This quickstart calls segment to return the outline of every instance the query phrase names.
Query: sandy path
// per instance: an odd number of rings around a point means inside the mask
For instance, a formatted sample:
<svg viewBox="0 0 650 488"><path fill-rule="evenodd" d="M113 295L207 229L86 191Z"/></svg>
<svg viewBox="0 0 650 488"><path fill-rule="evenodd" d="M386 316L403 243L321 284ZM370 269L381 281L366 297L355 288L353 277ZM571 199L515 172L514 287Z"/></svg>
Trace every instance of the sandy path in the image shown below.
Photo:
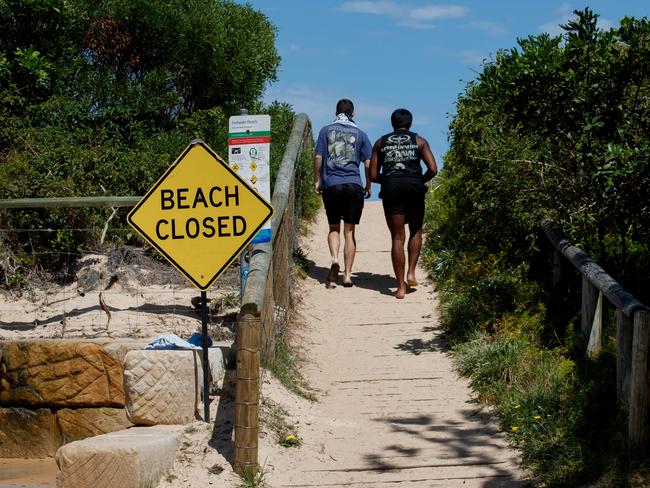
<svg viewBox="0 0 650 488"><path fill-rule="evenodd" d="M279 449L262 441L260 463L265 465L265 478L272 487L350 486L361 487L429 486L497 487L525 486L524 474L517 466L517 455L510 448L491 417L473 401L466 382L455 374L436 320L436 298L430 284L424 284L401 301L389 295L394 286L389 250L390 241L379 202L367 203L357 234L358 251L353 274L354 287L326 289L324 282L329 263L326 241L327 225L322 212L303 245L313 263L309 276L302 285L303 312L308 322L304 346L310 361L305 374L311 385L319 391L317 404L294 398L288 408L298 422L303 446L297 449ZM418 281L425 283L425 272L419 269Z"/></svg>

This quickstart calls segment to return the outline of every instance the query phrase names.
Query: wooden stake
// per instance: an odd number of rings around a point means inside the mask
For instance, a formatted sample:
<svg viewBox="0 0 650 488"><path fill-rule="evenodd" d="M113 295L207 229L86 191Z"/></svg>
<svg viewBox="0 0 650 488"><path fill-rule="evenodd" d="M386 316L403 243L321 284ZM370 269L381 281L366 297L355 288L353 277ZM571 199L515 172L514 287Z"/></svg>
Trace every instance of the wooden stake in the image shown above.
<svg viewBox="0 0 650 488"><path fill-rule="evenodd" d="M237 323L237 362L236 371L237 377L235 403L235 471L239 474L255 472L258 468L259 401L259 375L261 354L260 349L260 319L258 313L248 313L244 312L240 316Z"/></svg>
<svg viewBox="0 0 650 488"><path fill-rule="evenodd" d="M617 395L618 401L629 406L632 357L633 325L633 318L626 316L622 311L617 310L616 314L617 334Z"/></svg>
<svg viewBox="0 0 650 488"><path fill-rule="evenodd" d="M648 380L648 361L649 357L648 350L650 346L650 311L637 311L634 315L634 331L632 353L630 406L629 421L629 447L630 457L637 459L644 459L647 452L650 423L648 417L650 406L650 386Z"/></svg>

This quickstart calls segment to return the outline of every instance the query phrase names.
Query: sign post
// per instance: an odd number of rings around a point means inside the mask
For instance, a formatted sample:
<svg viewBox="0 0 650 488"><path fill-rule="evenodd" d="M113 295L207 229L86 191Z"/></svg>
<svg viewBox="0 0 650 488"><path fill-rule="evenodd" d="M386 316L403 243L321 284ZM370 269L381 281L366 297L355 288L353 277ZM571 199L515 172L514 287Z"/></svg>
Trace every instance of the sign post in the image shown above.
<svg viewBox="0 0 650 488"><path fill-rule="evenodd" d="M271 201L270 178L270 115L249 115L247 109L241 109L241 116L232 116L229 120L228 157L230 167L257 190L267 201ZM249 270L250 249L246 248L240 256L240 300L243 300L243 293ZM253 240L252 243L271 242L271 226L269 221Z"/></svg>
<svg viewBox="0 0 650 488"><path fill-rule="evenodd" d="M204 404L204 421L210 422L209 403L207 332L207 300L206 291L265 225L272 215L273 210L269 203L201 140L194 140L131 211L126 219L130 225L201 291L201 305L203 344Z"/></svg>
<svg viewBox="0 0 650 488"><path fill-rule="evenodd" d="M267 201L271 202L270 175L270 151L271 123L269 115L245 115L229 117L228 159L230 167ZM253 238L252 243L271 242L271 225L270 220L261 229L259 233Z"/></svg>

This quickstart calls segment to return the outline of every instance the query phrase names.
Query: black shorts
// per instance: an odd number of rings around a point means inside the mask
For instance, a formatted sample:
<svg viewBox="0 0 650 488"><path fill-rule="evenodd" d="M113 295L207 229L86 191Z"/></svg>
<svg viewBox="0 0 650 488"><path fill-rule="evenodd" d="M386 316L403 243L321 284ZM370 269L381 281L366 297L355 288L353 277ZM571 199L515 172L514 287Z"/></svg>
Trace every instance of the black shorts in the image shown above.
<svg viewBox="0 0 650 488"><path fill-rule="evenodd" d="M382 201L385 214L390 215L397 215L399 214L423 216L425 207L425 195L427 191L426 185L419 179L404 177L396 177L382 182L381 190L379 195Z"/></svg>
<svg viewBox="0 0 650 488"><path fill-rule="evenodd" d="M345 223L352 224L358 224L361 216L364 204L364 192L361 186L354 184L341 184L326 188L322 192L322 196L329 224L335 225L340 223L342 218Z"/></svg>

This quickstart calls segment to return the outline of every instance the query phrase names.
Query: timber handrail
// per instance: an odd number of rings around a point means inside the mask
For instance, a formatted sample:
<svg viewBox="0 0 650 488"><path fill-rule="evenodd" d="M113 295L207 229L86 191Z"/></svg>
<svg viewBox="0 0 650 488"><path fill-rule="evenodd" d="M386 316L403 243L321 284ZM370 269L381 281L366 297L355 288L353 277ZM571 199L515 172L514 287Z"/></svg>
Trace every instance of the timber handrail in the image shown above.
<svg viewBox="0 0 650 488"><path fill-rule="evenodd" d="M638 310L647 310L647 307L637 300L633 295L628 292L586 253L581 249L571 244L564 234L559 224L549 219L544 219L541 224L542 228L552 244L563 255L599 290L600 290L617 309L622 311L626 316L631 317L634 312Z"/></svg>
<svg viewBox="0 0 650 488"><path fill-rule="evenodd" d="M94 196L80 197L61 197L39 198L31 198L0 200L0 208L10 208L14 209L25 208L73 208L82 207L86 208L93 207L133 207L144 197L140 196Z"/></svg>
<svg viewBox="0 0 650 488"><path fill-rule="evenodd" d="M554 259L553 286L557 286L561 280L561 254L582 274L581 330L587 340L587 356L594 357L599 353L602 345L603 295L616 309L617 393L618 400L629 405L628 434L628 447L631 458L643 458L648 451L650 436L650 384L648 380L650 369L650 312L647 307L626 290L586 253L581 249L570 243L559 225L550 219L544 219L540 224L544 232L555 248Z"/></svg>
<svg viewBox="0 0 650 488"><path fill-rule="evenodd" d="M271 203L274 209L272 221L272 243L255 244L250 251L249 271L242 295L241 308L237 321L236 340L236 366L234 470L240 474L253 473L259 469L258 456L260 376L260 365L263 357L273 357L273 321L278 311L289 306L287 296L290 285L290 263L293 250L293 230L294 222L296 162L299 158L305 142L311 138L311 124L306 114L298 114L296 118L276 177Z"/></svg>

